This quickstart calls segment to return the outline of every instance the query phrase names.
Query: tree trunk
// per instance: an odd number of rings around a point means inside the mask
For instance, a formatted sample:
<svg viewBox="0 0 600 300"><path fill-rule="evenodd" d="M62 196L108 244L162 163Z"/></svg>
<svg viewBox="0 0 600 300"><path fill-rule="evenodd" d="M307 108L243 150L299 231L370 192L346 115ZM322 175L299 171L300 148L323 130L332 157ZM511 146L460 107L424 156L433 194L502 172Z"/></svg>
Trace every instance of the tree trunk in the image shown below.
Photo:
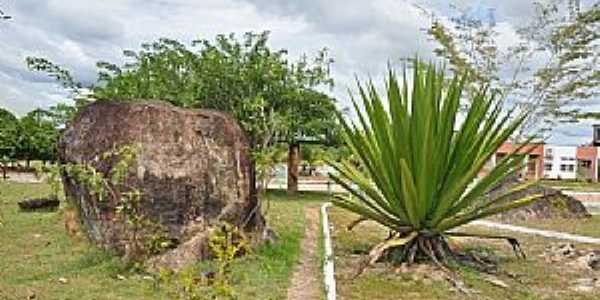
<svg viewBox="0 0 600 300"><path fill-rule="evenodd" d="M245 223L243 227L249 228L253 228L257 226L262 227L264 226L265 222L264 218L262 217L260 204L259 193L257 186L257 177L256 162L254 158L250 156L249 165L249 202L247 215ZM252 138L250 141L250 149L255 149L256 144Z"/></svg>
<svg viewBox="0 0 600 300"><path fill-rule="evenodd" d="M300 143L290 143L288 150L288 171L287 190L287 194L291 195L295 194L298 190L299 167L300 161Z"/></svg>
<svg viewBox="0 0 600 300"><path fill-rule="evenodd" d="M7 179L7 164L2 164L0 165L2 169L2 177L5 182Z"/></svg>

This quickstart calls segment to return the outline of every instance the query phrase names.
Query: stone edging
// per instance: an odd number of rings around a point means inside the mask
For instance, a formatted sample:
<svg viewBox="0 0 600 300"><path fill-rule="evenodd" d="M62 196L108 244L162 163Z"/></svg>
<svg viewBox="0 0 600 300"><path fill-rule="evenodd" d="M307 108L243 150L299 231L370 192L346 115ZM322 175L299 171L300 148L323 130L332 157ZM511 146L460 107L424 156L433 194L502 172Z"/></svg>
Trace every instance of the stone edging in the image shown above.
<svg viewBox="0 0 600 300"><path fill-rule="evenodd" d="M331 206L331 203L324 203L321 208L322 221L324 241L324 251L325 251L323 268L324 276L324 281L326 296L326 300L336 300L336 284L334 274L334 259L330 231L329 223L328 219L327 208Z"/></svg>

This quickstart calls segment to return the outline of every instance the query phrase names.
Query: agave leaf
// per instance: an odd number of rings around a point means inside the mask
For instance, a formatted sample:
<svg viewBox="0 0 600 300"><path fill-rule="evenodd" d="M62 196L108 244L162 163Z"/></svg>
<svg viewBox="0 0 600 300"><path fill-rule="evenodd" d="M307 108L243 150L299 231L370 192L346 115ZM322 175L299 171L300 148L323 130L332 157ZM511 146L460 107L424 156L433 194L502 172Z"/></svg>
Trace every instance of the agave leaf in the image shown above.
<svg viewBox="0 0 600 300"><path fill-rule="evenodd" d="M369 265L375 264L380 257L384 254L386 250L391 248L398 247L405 245L411 242L415 238L417 237L418 233L414 231L405 236L406 237L396 238L390 239L379 244L372 248L369 253Z"/></svg>
<svg viewBox="0 0 600 300"><path fill-rule="evenodd" d="M504 104L496 99L487 86L483 88L468 102L469 106L462 122L458 124L459 108L468 74L462 74L446 83L443 70L417 61L413 69L411 87L408 86L408 76L405 68L401 79L390 69L385 85L386 91L382 95L388 98L383 100L371 81L364 85L357 81L359 99L351 98L357 117L357 122L347 121L339 114L344 140L356 158L356 162L329 162L339 174L331 176L333 180L341 185L352 197L336 197L337 204L360 215L393 229L401 228L405 231L409 228L417 232L441 232L469 221L530 203L538 198L532 197L501 204L518 190L510 190L496 201L485 201L483 196L506 177L520 170L525 157L522 153L524 145L505 156L483 179L476 181L479 172L501 146L520 127L527 116L527 112L514 116L514 111L504 114Z"/></svg>
<svg viewBox="0 0 600 300"><path fill-rule="evenodd" d="M509 203L504 204L494 207L490 207L477 212L468 213L461 215L457 215L451 219L445 220L438 225L439 232L443 232L455 227L463 225L475 220L481 219L497 214L511 210L520 207L528 205L538 200L544 196L543 194L535 194L530 196L519 199Z"/></svg>

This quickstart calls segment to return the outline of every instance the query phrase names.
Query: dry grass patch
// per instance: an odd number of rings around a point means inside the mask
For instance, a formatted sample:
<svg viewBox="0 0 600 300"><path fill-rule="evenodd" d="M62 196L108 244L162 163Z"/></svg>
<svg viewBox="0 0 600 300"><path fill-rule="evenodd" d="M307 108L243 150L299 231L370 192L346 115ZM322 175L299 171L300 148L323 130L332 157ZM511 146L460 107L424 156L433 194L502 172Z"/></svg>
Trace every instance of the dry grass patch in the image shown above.
<svg viewBox="0 0 600 300"><path fill-rule="evenodd" d="M600 277L600 271L579 268L572 264L573 258L560 261L550 261L545 255L550 245L562 244L561 241L538 237L507 232L492 231L486 228L472 226L459 228L463 232L486 234L504 234L517 237L528 256L526 260L516 258L510 246L504 241L485 241L469 238L452 238L451 243L452 248L498 262L498 274L489 275L467 267L457 265L453 268L466 286L463 287L472 291L468 295L458 291L455 287L441 276L439 271L431 265L406 267L405 265L397 266L387 263L378 263L374 268L369 268L358 278L353 278L362 254L387 236L385 229L373 223L363 223L350 232L346 230L346 226L356 219L355 215L334 207L331 211L331 221L334 226L333 234L334 250L336 257L336 274L338 290L341 299L512 299L518 300L531 299L598 299L600 295L600 288L595 292L578 292L572 290L574 280L581 278L589 278ZM600 245L575 244L576 248L583 251L594 249L600 249Z"/></svg>

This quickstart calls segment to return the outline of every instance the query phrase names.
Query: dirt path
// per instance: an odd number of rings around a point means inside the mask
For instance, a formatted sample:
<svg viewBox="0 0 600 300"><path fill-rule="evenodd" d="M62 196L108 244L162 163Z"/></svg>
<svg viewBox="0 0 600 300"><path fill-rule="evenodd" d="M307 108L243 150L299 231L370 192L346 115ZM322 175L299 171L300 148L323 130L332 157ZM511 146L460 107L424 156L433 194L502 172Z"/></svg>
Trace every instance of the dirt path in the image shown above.
<svg viewBox="0 0 600 300"><path fill-rule="evenodd" d="M321 292L319 270L318 251L319 209L318 207L307 207L305 210L306 223L305 230L305 234L301 243L301 252L298 265L296 267L292 276L290 286L287 292L287 300L306 300L319 299Z"/></svg>

